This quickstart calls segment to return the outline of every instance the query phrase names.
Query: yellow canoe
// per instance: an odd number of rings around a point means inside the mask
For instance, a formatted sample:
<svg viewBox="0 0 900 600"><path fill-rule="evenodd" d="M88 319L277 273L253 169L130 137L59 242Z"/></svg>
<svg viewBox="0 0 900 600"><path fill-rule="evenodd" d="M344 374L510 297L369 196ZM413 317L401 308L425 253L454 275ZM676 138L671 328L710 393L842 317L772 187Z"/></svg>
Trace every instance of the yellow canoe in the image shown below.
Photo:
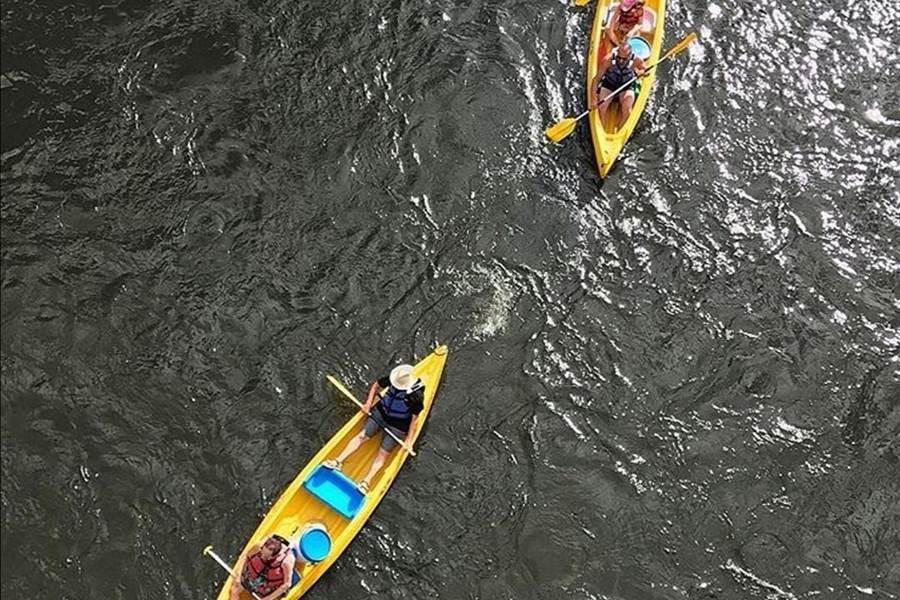
<svg viewBox="0 0 900 600"><path fill-rule="evenodd" d="M613 104L607 112L605 124L601 122L599 111L592 111L589 117L597 167L601 177L605 177L612 167L621 150L630 137L648 101L656 76L656 69L652 69L648 75L642 79L641 90L637 97L631 114L625 123L618 127L619 115L617 103L613 100ZM599 0L593 24L589 49L587 76L589 107L593 97L591 84L598 72L600 60L612 50L612 46L604 31L606 23L610 20L617 3L612 0ZM647 64L658 61L660 55L664 34L665 0L646 0L644 8L644 17L641 29L638 35L649 48L649 57L641 56Z"/></svg>
<svg viewBox="0 0 900 600"><path fill-rule="evenodd" d="M305 563L297 568L302 580L283 597L289 600L296 600L308 591L342 553L363 526L391 485L407 457L407 453L398 447L393 451L382 470L373 480L369 491L351 519L347 518L315 496L304 486L319 469L320 464L327 459L336 457L348 442L361 431L366 417L358 411L310 461L283 493L256 530L242 552L241 557L254 545L259 543L276 532L293 542L311 522L324 525L331 539L331 549L326 558L317 564ZM425 384L424 408L419 416L416 437L420 434L432 406L448 354L447 346L440 346L415 366L415 373ZM377 435L366 443L343 464L342 472L351 479L361 480L377 453L381 435ZM232 580L229 576L218 596L218 600L229 600ZM240 600L253 600L249 592L243 591Z"/></svg>

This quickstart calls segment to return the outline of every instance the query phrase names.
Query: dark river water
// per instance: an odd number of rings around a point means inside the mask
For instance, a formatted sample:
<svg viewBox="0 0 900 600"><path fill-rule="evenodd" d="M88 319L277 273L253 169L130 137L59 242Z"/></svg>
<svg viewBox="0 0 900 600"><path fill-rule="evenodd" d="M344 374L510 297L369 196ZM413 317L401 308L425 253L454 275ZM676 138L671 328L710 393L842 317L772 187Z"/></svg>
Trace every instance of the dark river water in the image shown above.
<svg viewBox="0 0 900 600"><path fill-rule="evenodd" d="M4 598L119 599L214 598L224 575L200 550L209 543L231 561L284 487L354 411L323 379L335 372L358 392L391 365L424 356L438 341L450 345L450 360L417 457L409 461L373 518L307 598L562 600L711 599L900 599L900 233L900 3L671 0L666 16L667 48L693 29L700 42L661 70L648 110L608 180L599 180L586 127L557 147L546 142L542 129L584 104L584 64L593 11L558 0L312 2L303 0L50 2L3 0L2 27L2 591Z"/></svg>

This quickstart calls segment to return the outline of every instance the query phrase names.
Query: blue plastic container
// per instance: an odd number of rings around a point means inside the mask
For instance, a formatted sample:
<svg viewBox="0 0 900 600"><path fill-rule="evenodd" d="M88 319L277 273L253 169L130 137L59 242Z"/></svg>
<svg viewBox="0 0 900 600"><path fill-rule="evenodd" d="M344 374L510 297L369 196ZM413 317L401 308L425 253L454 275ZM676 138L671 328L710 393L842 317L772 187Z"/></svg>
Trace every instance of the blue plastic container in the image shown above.
<svg viewBox="0 0 900 600"><path fill-rule="evenodd" d="M331 550L332 544L331 539L327 531L323 525L317 524L307 529L301 536L299 542L299 549L305 561L314 563L322 561L327 557Z"/></svg>
<svg viewBox="0 0 900 600"><path fill-rule="evenodd" d="M367 497L357 489L357 484L341 472L319 465L303 483L303 487L313 495L337 512L346 518L351 519L355 517Z"/></svg>
<svg viewBox="0 0 900 600"><path fill-rule="evenodd" d="M647 60L651 54L651 46L645 39L638 37L633 37L629 39L628 44L631 47L634 54L643 60Z"/></svg>

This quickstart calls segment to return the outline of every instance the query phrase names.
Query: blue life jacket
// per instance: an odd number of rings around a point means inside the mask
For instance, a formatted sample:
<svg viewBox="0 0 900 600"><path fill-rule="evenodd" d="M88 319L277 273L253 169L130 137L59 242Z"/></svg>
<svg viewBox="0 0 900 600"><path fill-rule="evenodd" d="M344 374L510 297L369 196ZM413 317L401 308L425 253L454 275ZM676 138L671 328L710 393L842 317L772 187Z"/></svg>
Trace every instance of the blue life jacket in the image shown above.
<svg viewBox="0 0 900 600"><path fill-rule="evenodd" d="M620 65L617 58L618 48L614 48L612 52L612 60L611 65L604 75L601 82L611 89L616 89L637 75L634 67L635 57L634 52L624 66Z"/></svg>
<svg viewBox="0 0 900 600"><path fill-rule="evenodd" d="M389 419L408 422L411 421L413 414L411 409L407 402L407 398L424 387L424 385L421 380L417 380L409 390L398 390L391 384L380 402L380 411Z"/></svg>

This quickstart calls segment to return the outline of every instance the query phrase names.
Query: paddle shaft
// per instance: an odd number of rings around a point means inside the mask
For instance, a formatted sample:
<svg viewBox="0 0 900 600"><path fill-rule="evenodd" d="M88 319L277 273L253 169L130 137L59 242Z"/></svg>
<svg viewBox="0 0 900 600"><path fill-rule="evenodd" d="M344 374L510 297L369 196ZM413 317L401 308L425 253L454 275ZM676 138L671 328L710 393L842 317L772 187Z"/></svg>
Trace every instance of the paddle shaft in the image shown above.
<svg viewBox="0 0 900 600"><path fill-rule="evenodd" d="M386 423L381 422L380 419L373 415L371 411L366 410L365 405L356 398L346 387L333 377L328 374L327 379L333 385L360 408L362 412L382 426L385 432L401 445L411 456L416 456L416 452L403 440L402 440L389 429Z"/></svg>
<svg viewBox="0 0 900 600"><path fill-rule="evenodd" d="M212 547L208 547L204 550L204 554L208 555L224 569L232 577L236 577L233 573L231 567L218 555L210 548ZM255 592L250 591L251 595L257 600L262 600Z"/></svg>

